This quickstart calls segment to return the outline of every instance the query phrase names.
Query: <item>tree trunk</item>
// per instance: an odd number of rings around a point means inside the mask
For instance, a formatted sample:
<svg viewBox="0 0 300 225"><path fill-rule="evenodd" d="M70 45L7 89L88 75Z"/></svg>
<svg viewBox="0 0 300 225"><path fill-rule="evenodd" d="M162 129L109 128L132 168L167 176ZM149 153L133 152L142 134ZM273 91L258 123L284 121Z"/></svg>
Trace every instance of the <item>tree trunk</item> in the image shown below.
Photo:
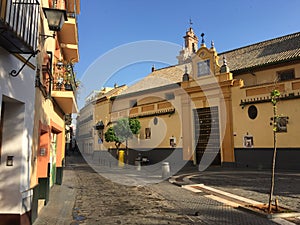
<svg viewBox="0 0 300 225"><path fill-rule="evenodd" d="M115 143L116 149L116 155L118 159L119 152L119 148L121 144L122 143L117 142Z"/></svg>
<svg viewBox="0 0 300 225"><path fill-rule="evenodd" d="M269 196L269 202L268 209L269 213L271 212L272 208L272 201L274 189L275 183L275 172L276 156L277 152L276 141L276 133L275 130L273 135L274 137L274 149L273 156L272 167L272 171L271 186Z"/></svg>
<svg viewBox="0 0 300 225"><path fill-rule="evenodd" d="M275 169L276 159L277 149L277 145L276 141L277 141L276 125L277 121L276 122L277 111L276 104L274 104L273 107L274 120L273 121L274 125L273 130L273 134L274 150L273 154L272 169L271 187L270 190L269 197L268 212L270 213L272 210L272 201L274 189L275 183Z"/></svg>
<svg viewBox="0 0 300 225"><path fill-rule="evenodd" d="M128 157L129 159L128 154L129 156L128 151L128 139L126 139L126 164L128 165L129 160Z"/></svg>

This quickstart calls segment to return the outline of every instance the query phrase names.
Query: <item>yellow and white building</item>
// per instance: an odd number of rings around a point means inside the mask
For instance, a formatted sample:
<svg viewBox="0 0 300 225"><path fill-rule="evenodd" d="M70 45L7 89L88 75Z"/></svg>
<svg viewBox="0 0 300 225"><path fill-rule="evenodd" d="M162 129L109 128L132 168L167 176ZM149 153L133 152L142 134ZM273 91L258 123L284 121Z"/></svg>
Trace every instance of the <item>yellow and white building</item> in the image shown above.
<svg viewBox="0 0 300 225"><path fill-rule="evenodd" d="M278 105L278 113L288 119L287 132L277 133L278 141L278 168L287 169L299 169L300 144L298 136L300 128L297 122L300 118L299 110L300 74L300 32L268 40L222 53L218 53L214 45L207 47L202 34L201 44L198 49L198 40L192 28L188 28L185 38L185 47L178 56L178 64L157 70L153 68L152 72L143 79L116 96L111 108L111 122L123 117L133 117L139 119L142 126L140 134L136 137L129 141L129 162L132 163L139 152L148 157L151 163L156 163L162 161L175 152L177 157L201 165L203 169L212 164L226 166L240 166L260 168L266 168L270 167L273 151L273 128L270 124L273 113L270 98L271 91L277 89L282 93ZM95 113L102 114L102 109L95 109Z"/></svg>

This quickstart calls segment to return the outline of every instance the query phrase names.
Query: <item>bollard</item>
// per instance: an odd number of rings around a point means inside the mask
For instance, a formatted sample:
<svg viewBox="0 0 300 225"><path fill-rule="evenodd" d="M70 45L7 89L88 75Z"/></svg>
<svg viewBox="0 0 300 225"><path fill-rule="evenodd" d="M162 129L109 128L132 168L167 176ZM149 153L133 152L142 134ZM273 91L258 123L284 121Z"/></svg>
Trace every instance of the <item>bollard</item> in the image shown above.
<svg viewBox="0 0 300 225"><path fill-rule="evenodd" d="M162 165L162 178L165 179L170 177L170 169L169 162L163 162Z"/></svg>
<svg viewBox="0 0 300 225"><path fill-rule="evenodd" d="M140 161L136 161L137 169L139 172L141 169L141 161L139 160Z"/></svg>
<svg viewBox="0 0 300 225"><path fill-rule="evenodd" d="M124 151L122 150L119 151L119 155L118 166L120 167L124 167Z"/></svg>
<svg viewBox="0 0 300 225"><path fill-rule="evenodd" d="M141 153L138 153L138 155L135 160L135 165L137 170L140 171L141 170L141 166L142 160Z"/></svg>

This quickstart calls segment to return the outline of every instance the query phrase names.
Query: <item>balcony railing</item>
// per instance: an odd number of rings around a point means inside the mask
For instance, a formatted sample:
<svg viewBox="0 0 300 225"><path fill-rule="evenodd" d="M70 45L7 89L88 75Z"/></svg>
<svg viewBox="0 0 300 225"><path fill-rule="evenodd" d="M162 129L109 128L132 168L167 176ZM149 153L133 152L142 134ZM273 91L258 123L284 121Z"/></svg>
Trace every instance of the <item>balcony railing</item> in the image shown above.
<svg viewBox="0 0 300 225"><path fill-rule="evenodd" d="M76 95L76 85L75 81L74 76L73 74L68 75L66 80L66 75L64 78L57 74L54 77L52 85L51 97L54 98L56 102L60 107L65 114L76 113L78 112L77 102Z"/></svg>
<svg viewBox="0 0 300 225"><path fill-rule="evenodd" d="M75 92L76 91L76 87L75 82L67 82L60 78L56 78L58 79L54 79L54 83L53 88L54 91L71 91Z"/></svg>
<svg viewBox="0 0 300 225"><path fill-rule="evenodd" d="M32 53L36 50L37 46L38 30L38 24L40 15L40 11L39 2L36 0L0 0L0 45L4 48L13 53L20 53L27 54Z"/></svg>

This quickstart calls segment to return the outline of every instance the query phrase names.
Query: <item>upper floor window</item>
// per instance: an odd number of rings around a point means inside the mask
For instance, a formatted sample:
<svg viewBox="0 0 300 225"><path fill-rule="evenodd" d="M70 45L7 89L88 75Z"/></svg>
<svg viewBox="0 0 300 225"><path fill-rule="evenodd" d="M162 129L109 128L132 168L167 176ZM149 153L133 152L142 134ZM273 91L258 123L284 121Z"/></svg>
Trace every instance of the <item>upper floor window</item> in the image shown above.
<svg viewBox="0 0 300 225"><path fill-rule="evenodd" d="M138 106L137 105L137 101L135 98L134 100L130 100L130 108Z"/></svg>
<svg viewBox="0 0 300 225"><path fill-rule="evenodd" d="M209 59L207 60L198 62L197 64L198 68L198 77L206 75L209 75L210 73L210 61Z"/></svg>
<svg viewBox="0 0 300 225"><path fill-rule="evenodd" d="M295 79L295 74L294 69L289 69L291 70L286 70L277 72L278 77L279 81L284 81L291 80Z"/></svg>
<svg viewBox="0 0 300 225"><path fill-rule="evenodd" d="M175 99L175 97L174 93L170 92L172 93L167 93L165 94L165 98L166 100L170 100Z"/></svg>

